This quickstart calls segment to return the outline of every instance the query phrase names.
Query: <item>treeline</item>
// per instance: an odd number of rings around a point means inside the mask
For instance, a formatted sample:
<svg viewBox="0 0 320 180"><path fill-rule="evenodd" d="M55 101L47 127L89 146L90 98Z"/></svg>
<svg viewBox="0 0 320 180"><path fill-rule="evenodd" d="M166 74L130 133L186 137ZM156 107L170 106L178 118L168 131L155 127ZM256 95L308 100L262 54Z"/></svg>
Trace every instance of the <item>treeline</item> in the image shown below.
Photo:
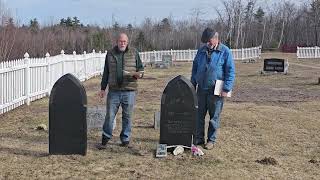
<svg viewBox="0 0 320 180"><path fill-rule="evenodd" d="M120 31L125 32L129 35L130 43L141 51L153 50L176 49L194 49L200 46L200 37L204 28L208 26L219 32L222 41L232 48L242 48L262 45L263 48L271 48L280 49L285 46L294 47L298 45L309 46L319 45L320 39L319 35L320 27L320 0L306 0L304 4L298 5L288 0L274 3L276 4L267 4L262 0L220 0L221 6L213 10L209 13L199 9L192 9L192 18L184 20L175 20L170 17L164 18L160 21L155 21L147 17L139 26L133 26L132 24L122 25L116 22L110 27L103 27L82 24L80 19L76 17L68 17L61 19L59 23L45 26L39 24L38 19L32 19L29 24L23 25L19 25L10 13L6 13L2 2L0 5L1 20L0 29L0 61L11 59L21 58L25 52L29 53L31 57L43 57L47 51L52 55L59 54L62 49L67 53L78 52L76 53L90 52L94 49L97 51L104 51L112 47L115 42L115 35ZM213 18L208 20L208 16Z"/></svg>

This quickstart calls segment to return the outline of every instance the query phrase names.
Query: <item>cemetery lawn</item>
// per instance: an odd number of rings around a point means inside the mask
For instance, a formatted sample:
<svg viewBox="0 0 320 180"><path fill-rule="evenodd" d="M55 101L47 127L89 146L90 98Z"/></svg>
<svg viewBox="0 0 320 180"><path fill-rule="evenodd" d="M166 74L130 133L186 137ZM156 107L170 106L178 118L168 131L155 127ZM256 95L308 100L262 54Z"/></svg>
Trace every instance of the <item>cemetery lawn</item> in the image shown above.
<svg viewBox="0 0 320 180"><path fill-rule="evenodd" d="M119 137L121 125L121 116L118 114L117 125L112 142L106 150L97 150L95 146L101 139L101 129L88 130L88 146L87 155L48 156L48 132L34 129L40 124L48 124L48 97L37 101L28 106L22 106L12 111L0 116L0 179L146 179L163 179L167 178L186 179L320 179L320 85L316 84L320 75L320 70L311 66L320 67L320 60L297 60L294 54L286 54L274 53L272 54L263 54L263 58L270 57L288 58L290 64L288 75L260 75L259 72L262 68L262 60L256 63L247 64L236 61L237 75L236 82L232 98L226 100L221 119L221 127L218 134L218 140L214 149L209 151L204 150L205 155L201 157L193 157L188 150L183 155L175 156L171 154L166 158L160 159L155 158L155 149L159 139L159 130L152 129L154 112L159 110L161 94L167 82L172 78L180 74L190 78L192 63L180 63L170 69L152 69L147 66L145 79L140 80L133 124L132 141L133 149L119 147ZM89 80L84 83L88 97L88 107L104 106L106 102L100 102L96 94L100 88L100 76Z"/></svg>

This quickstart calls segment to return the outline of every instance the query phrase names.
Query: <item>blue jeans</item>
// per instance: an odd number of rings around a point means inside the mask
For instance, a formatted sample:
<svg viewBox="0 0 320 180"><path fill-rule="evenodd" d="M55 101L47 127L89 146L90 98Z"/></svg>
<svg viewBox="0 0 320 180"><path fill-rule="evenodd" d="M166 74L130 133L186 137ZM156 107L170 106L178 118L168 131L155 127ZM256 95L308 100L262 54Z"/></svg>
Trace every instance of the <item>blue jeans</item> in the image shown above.
<svg viewBox="0 0 320 180"><path fill-rule="evenodd" d="M129 142L130 140L131 134L132 120L135 101L135 95L136 95L135 91L109 91L107 97L106 110L106 114L105 121L103 127L103 135L110 139L112 138L113 127L115 122L115 117L118 111L120 104L122 108L122 130L120 136L120 140L123 142Z"/></svg>
<svg viewBox="0 0 320 180"><path fill-rule="evenodd" d="M208 110L210 118L208 129L208 137L207 142L212 142L213 144L216 140L217 130L220 126L220 115L223 107L224 99L223 97L216 96L213 94L213 90L202 90L198 89L197 93L198 101L198 111L197 128L196 143L199 144L203 144L204 142L204 133L205 117L207 113Z"/></svg>

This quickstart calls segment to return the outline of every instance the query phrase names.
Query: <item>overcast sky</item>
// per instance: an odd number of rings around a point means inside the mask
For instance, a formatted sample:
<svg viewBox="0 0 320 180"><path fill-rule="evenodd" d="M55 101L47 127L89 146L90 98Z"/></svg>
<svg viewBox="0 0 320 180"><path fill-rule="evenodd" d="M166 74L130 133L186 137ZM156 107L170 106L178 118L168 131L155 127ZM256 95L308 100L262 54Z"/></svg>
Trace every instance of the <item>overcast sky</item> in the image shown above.
<svg viewBox="0 0 320 180"><path fill-rule="evenodd" d="M36 18L43 24L57 23L62 18L77 16L83 24L97 24L103 26L108 26L112 24L112 16L114 20L124 25L130 23L134 25L139 25L147 16L155 20L160 20L171 15L175 19L188 19L191 15L192 9L197 8L204 12L201 18L208 19L216 16L214 8L216 6L221 7L219 0L2 0L11 11L11 14L19 20L21 24L28 24L31 19ZM262 0L267 2L271 2L276 0Z"/></svg>

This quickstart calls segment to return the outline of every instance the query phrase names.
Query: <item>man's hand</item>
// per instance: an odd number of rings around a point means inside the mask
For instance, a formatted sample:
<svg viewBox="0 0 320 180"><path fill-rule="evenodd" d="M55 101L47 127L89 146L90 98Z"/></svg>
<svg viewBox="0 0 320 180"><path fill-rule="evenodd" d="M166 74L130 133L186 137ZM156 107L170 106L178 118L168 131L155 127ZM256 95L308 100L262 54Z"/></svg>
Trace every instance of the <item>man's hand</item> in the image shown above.
<svg viewBox="0 0 320 180"><path fill-rule="evenodd" d="M99 97L102 98L105 96L105 90L101 90L98 94Z"/></svg>
<svg viewBox="0 0 320 180"><path fill-rule="evenodd" d="M222 91L220 96L223 97L227 97L228 93L229 92Z"/></svg>
<svg viewBox="0 0 320 180"><path fill-rule="evenodd" d="M135 80L136 79L140 78L140 75L134 75L132 76Z"/></svg>
<svg viewBox="0 0 320 180"><path fill-rule="evenodd" d="M143 78L144 74L144 72L138 72L133 75L131 76L136 79Z"/></svg>

